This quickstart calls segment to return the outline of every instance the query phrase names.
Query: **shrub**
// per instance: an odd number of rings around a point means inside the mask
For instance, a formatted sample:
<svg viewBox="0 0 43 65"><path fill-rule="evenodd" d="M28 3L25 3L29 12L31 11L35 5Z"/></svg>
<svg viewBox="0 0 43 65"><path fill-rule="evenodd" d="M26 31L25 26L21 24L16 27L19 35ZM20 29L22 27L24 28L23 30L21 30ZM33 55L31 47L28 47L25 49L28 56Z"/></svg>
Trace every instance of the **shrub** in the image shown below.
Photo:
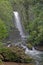
<svg viewBox="0 0 43 65"><path fill-rule="evenodd" d="M0 53L3 58L0 58L4 61L11 61L20 62L24 63L22 62L31 62L32 60L32 58L31 58L24 53L23 49L21 49L18 47L11 48L13 47L9 48L5 47L0 49Z"/></svg>

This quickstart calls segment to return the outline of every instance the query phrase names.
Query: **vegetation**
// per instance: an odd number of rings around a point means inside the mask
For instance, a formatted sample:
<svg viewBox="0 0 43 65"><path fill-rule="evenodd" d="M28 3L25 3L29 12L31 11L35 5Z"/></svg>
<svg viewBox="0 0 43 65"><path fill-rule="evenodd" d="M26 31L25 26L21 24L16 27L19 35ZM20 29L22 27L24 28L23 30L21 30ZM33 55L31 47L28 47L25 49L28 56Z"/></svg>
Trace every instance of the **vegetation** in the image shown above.
<svg viewBox="0 0 43 65"><path fill-rule="evenodd" d="M39 1L41 0L37 1L33 4L35 5L32 4L33 6L31 10L33 14L33 17L31 21L31 18L28 25L27 23L27 27L26 30L28 31L29 35L28 41L34 45L38 44L43 43L43 11L42 13L43 9L43 5L42 2L43 4L42 0L41 2Z"/></svg>
<svg viewBox="0 0 43 65"><path fill-rule="evenodd" d="M0 41L1 41L7 37L8 35L7 27L4 22L4 20L3 22L0 18Z"/></svg>
<svg viewBox="0 0 43 65"><path fill-rule="evenodd" d="M15 62L13 61L18 62L20 62L25 63L23 62L28 63L33 61L32 58L31 58L24 53L23 49L18 48L20 47L15 46L13 47L8 48L6 47L0 48L0 58L3 62L4 59L4 61L8 61Z"/></svg>
<svg viewBox="0 0 43 65"><path fill-rule="evenodd" d="M7 0L0 0L0 41L4 40L8 37L11 27L14 27L13 22L13 9L10 2Z"/></svg>
<svg viewBox="0 0 43 65"><path fill-rule="evenodd" d="M4 19L4 21L6 24L6 25L10 27L12 24L12 19L13 13L12 15L13 11L10 3L8 0L1 0L3 1L0 0L0 17L3 21Z"/></svg>
<svg viewBox="0 0 43 65"><path fill-rule="evenodd" d="M12 19L14 19L13 15L14 17L13 12L14 11L18 11L21 17L21 20L26 32L28 33L29 37L27 38L28 42L28 44L27 44L29 48L33 48L31 47L42 43L43 43L43 0L0 0L0 59L5 61L8 60L6 61L11 61L24 62L30 62L32 59L31 58L26 56L24 53L24 51L20 49L20 51L18 47L12 48L7 48L2 46L5 46L1 43L4 42L5 39L8 38L9 35L12 30L12 29L14 26L14 20Z"/></svg>

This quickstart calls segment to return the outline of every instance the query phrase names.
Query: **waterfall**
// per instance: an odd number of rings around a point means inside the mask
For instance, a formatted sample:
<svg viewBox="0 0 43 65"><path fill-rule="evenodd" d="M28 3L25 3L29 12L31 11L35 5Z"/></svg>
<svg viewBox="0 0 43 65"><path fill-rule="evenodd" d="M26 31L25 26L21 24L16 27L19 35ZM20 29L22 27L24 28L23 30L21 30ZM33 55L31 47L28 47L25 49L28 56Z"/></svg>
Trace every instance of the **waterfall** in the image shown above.
<svg viewBox="0 0 43 65"><path fill-rule="evenodd" d="M25 36L23 30L23 29L20 18L19 13L16 11L12 12L14 13L15 21L15 25L16 27L19 31L22 38L26 37ZM34 54L38 53L34 48L33 46L32 50L30 50L25 46L21 44L21 48L22 46L26 51L27 54L29 51L30 55L31 53Z"/></svg>
<svg viewBox="0 0 43 65"><path fill-rule="evenodd" d="M23 29L20 18L19 13L16 11L12 12L14 13L15 21L15 25L16 27L19 31L22 38L26 37L25 36L23 30Z"/></svg>

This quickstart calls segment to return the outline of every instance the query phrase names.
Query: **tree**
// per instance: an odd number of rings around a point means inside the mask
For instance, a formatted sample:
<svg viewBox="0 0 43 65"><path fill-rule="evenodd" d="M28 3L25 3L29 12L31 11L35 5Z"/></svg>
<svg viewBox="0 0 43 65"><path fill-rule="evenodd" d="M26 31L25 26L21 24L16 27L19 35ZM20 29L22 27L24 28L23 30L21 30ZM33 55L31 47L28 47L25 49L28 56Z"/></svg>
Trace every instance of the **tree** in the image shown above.
<svg viewBox="0 0 43 65"><path fill-rule="evenodd" d="M0 41L6 38L8 35L7 27L4 22L0 19Z"/></svg>
<svg viewBox="0 0 43 65"><path fill-rule="evenodd" d="M8 27L9 30L10 27L13 23L13 10L11 4L8 0L0 0L0 17L3 21L4 19L4 21Z"/></svg>
<svg viewBox="0 0 43 65"><path fill-rule="evenodd" d="M29 8L28 11L29 17L27 18L29 18L28 22L25 23L24 21L26 31L29 33L28 41L32 43L33 45L41 43L43 43L43 3L42 5L43 1L41 0L27 0L28 2L28 3L27 5L25 1L26 7L28 4Z"/></svg>

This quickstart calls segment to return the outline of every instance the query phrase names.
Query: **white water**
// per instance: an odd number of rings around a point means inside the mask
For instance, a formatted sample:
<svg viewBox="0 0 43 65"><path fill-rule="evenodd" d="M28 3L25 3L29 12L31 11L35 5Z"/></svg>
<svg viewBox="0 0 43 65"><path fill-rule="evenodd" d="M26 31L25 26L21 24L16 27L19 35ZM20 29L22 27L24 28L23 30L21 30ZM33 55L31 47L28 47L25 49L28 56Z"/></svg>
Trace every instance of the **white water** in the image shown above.
<svg viewBox="0 0 43 65"><path fill-rule="evenodd" d="M34 49L34 46L31 51L29 48L28 50L27 46L25 46L21 44L21 48L22 46L25 50L25 53L28 54L32 55L33 56L34 55L41 54L41 52Z"/></svg>
<svg viewBox="0 0 43 65"><path fill-rule="evenodd" d="M19 13L16 11L12 12L14 13L15 20L15 24L16 28L18 28L19 31L22 38L25 37L22 26L20 19Z"/></svg>
<svg viewBox="0 0 43 65"><path fill-rule="evenodd" d="M43 65L43 56L42 55L43 55L43 52L41 52L34 49L34 46L32 50L28 49L26 46L21 45L25 49L25 54L29 55L31 57L35 60L35 65ZM41 56L42 56L42 57Z"/></svg>
<svg viewBox="0 0 43 65"><path fill-rule="evenodd" d="M12 44L8 44L7 47L10 47L11 45Z"/></svg>

